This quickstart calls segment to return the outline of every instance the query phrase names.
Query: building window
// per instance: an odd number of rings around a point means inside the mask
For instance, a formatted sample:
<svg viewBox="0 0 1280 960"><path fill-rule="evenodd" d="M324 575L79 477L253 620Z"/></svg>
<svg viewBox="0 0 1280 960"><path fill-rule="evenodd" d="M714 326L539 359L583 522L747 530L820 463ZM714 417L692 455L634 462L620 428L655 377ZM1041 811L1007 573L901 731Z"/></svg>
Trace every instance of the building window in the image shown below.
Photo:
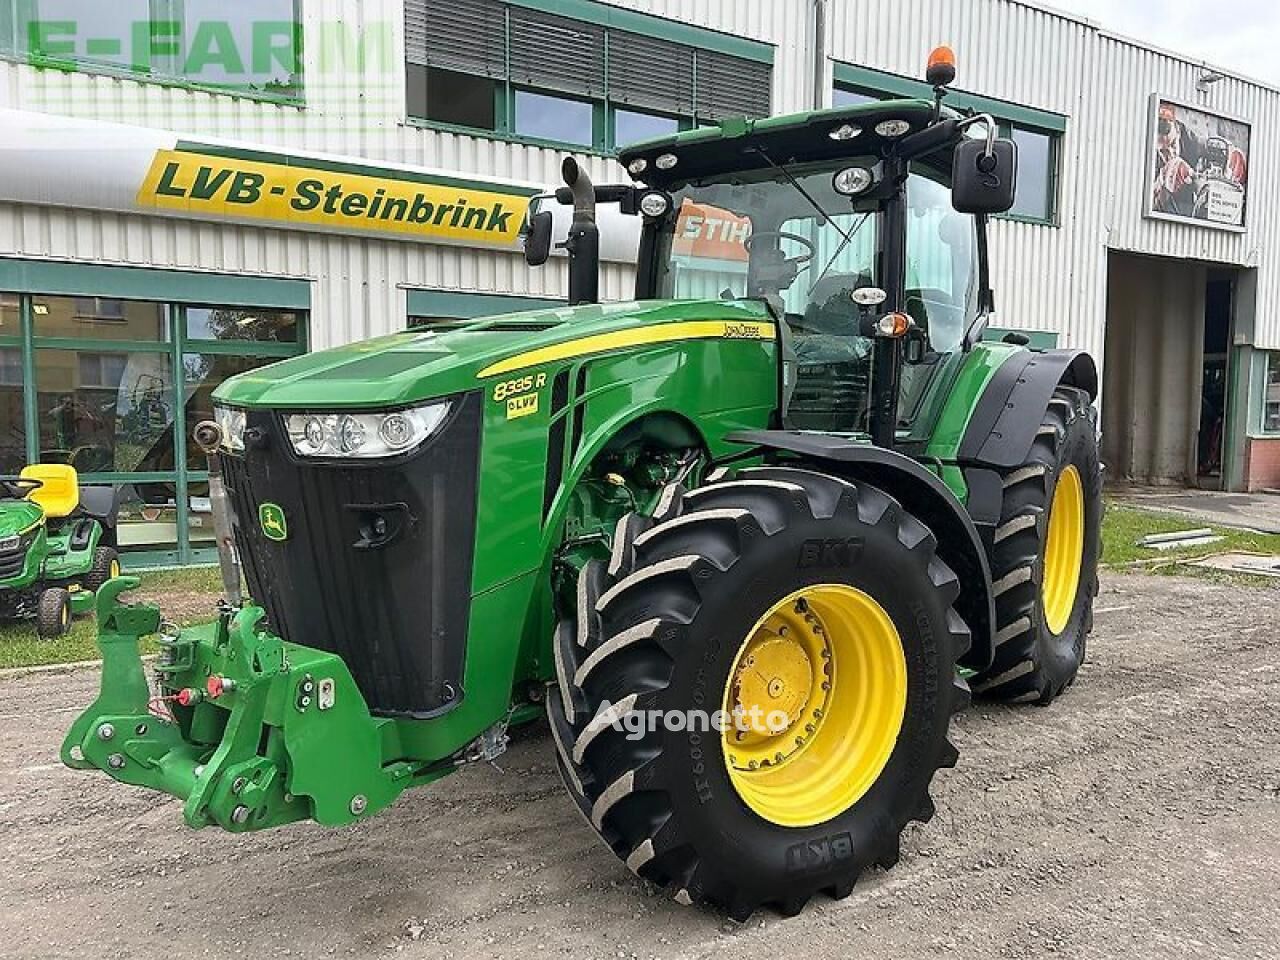
<svg viewBox="0 0 1280 960"><path fill-rule="evenodd" d="M885 98L887 95L874 93L860 88L838 84L834 89L832 101L834 107L856 106L868 103L873 103Z"/></svg>
<svg viewBox="0 0 1280 960"><path fill-rule="evenodd" d="M1280 352L1271 352L1268 356L1267 370L1264 390L1263 415L1263 431L1269 433L1280 433Z"/></svg>
<svg viewBox="0 0 1280 960"><path fill-rule="evenodd" d="M1014 205L1008 212L1008 216L1048 223L1054 222L1057 172L1057 136L1016 125L1001 124L1001 135L1010 137L1018 147L1018 172Z"/></svg>
<svg viewBox="0 0 1280 960"><path fill-rule="evenodd" d="M408 328L413 329L463 322L485 317L543 309L552 309L564 306L565 300L502 294L470 293L436 290L409 290L408 295Z"/></svg>
<svg viewBox="0 0 1280 960"><path fill-rule="evenodd" d="M992 115L997 121L999 136L1013 139L1018 149L1018 176L1014 206L1003 217L1048 225L1055 223L1058 179L1059 146L1065 123L1060 116L955 91L948 96L947 103L958 109L970 109ZM932 99L932 89L922 82L838 63L832 101L834 107L854 106L894 98L915 98Z"/></svg>
<svg viewBox="0 0 1280 960"><path fill-rule="evenodd" d="M677 133L681 127L679 118L618 108L614 113L613 134L615 143L621 145Z"/></svg>
<svg viewBox="0 0 1280 960"><path fill-rule="evenodd" d="M221 0L69 0L24 0L0 15L0 53L44 65L188 84L196 87L268 99L295 101L302 97L300 0L257 0L253 3L227 3Z"/></svg>
<svg viewBox="0 0 1280 960"><path fill-rule="evenodd" d="M31 298L35 333L37 337L93 337L97 342L122 340L160 343L168 340L168 314L163 304L92 297L54 297L36 295Z"/></svg>
<svg viewBox="0 0 1280 960"><path fill-rule="evenodd" d="M514 132L522 136L590 147L594 141L593 127L595 110L591 103L527 90L516 90L514 96Z"/></svg>
<svg viewBox="0 0 1280 960"><path fill-rule="evenodd" d="M213 545L205 460L188 440L196 422L212 418L212 393L227 377L305 352L307 313L302 310L140 300L111 296L0 294L0 473L12 474L31 461L74 465L85 483L117 486L123 504L118 531L121 548L165 563L188 562ZM32 376L24 376L28 351L33 364Z"/></svg>
<svg viewBox="0 0 1280 960"><path fill-rule="evenodd" d="M520 139L613 152L625 144L737 115L764 116L770 112L773 55L769 46L585 0L564 0L551 15L522 0L405 0L407 111L410 119Z"/></svg>

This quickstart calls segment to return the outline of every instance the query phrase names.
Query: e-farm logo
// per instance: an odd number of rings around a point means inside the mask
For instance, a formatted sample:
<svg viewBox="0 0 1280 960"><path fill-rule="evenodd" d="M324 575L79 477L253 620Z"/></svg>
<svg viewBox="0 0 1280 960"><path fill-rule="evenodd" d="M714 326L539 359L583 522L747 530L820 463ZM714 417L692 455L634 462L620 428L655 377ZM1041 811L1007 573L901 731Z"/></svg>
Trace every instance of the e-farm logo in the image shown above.
<svg viewBox="0 0 1280 960"><path fill-rule="evenodd" d="M373 231L421 235L425 238L510 247L517 239L528 194L519 188L481 182L453 181L396 169L381 169L309 159L180 144L176 150L158 150L136 200L142 206L178 211L191 216L222 216L284 222L350 232Z"/></svg>
<svg viewBox="0 0 1280 960"><path fill-rule="evenodd" d="M130 19L100 0L61 0L57 16L36 17L19 11L16 35L18 52L43 63L58 62L123 69L149 76L182 79L192 83L297 96L304 70L303 49L310 51L305 68L313 81L325 75L381 72L392 78L396 64L395 33L391 21L367 21L355 27L347 21L296 20L293 0L263 0L223 18L197 18L178 0L152 0L150 18Z"/></svg>

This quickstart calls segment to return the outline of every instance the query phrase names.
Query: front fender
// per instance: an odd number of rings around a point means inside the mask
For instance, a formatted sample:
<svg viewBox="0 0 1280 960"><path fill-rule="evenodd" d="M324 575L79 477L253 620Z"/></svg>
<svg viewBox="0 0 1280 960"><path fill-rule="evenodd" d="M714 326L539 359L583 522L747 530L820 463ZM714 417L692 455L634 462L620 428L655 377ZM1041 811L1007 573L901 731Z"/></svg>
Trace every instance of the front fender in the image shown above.
<svg viewBox="0 0 1280 960"><path fill-rule="evenodd" d="M960 667L981 672L991 666L994 654L993 633L995 618L990 569L978 530L965 507L939 478L915 460L897 452L847 438L799 432L762 430L736 432L727 439L772 451L794 455L847 479L868 481L890 495L932 530L938 540L938 554L960 578L961 594L955 606L973 634L970 650L959 660Z"/></svg>
<svg viewBox="0 0 1280 960"><path fill-rule="evenodd" d="M1096 366L1091 356L1080 350L1063 349L1040 352L1027 351L1008 360L993 375L974 409L957 453L957 459L965 465L1011 469L1025 463L1055 389L1064 383L1084 389L1095 400L1098 394L1098 379Z"/></svg>

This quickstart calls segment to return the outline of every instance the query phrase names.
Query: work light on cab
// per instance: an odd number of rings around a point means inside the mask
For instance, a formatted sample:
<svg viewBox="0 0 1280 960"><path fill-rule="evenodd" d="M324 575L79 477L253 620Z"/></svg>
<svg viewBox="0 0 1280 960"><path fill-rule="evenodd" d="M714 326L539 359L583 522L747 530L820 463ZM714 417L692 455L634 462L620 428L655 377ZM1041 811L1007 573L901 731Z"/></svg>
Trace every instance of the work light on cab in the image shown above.
<svg viewBox="0 0 1280 960"><path fill-rule="evenodd" d="M402 410L381 412L302 412L289 414L285 418L287 432L294 452L301 457L367 459L397 456L417 448L433 435L444 421L450 408L450 401L442 401Z"/></svg>
<svg viewBox="0 0 1280 960"><path fill-rule="evenodd" d="M836 192L846 196L854 196L867 190L874 182L874 175L871 170L864 167L850 167L836 173L833 178L833 188Z"/></svg>
<svg viewBox="0 0 1280 960"><path fill-rule="evenodd" d="M903 136L911 131L911 123L902 119L890 119L878 123L875 127L875 132L880 136L887 139L897 138Z"/></svg>

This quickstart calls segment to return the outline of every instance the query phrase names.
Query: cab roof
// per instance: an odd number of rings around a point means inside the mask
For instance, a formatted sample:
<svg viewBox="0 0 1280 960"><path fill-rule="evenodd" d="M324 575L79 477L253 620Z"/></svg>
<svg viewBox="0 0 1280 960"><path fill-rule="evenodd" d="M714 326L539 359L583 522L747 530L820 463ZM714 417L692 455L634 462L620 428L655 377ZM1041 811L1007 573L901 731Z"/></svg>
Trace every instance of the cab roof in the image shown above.
<svg viewBox="0 0 1280 960"><path fill-rule="evenodd" d="M761 150L777 165L828 161L859 156L880 156L890 151L898 138L883 138L874 131L877 124L890 119L907 120L915 133L930 123L935 105L920 98L882 101L758 119L728 118L716 126L702 127L629 145L620 152L619 161L627 168L636 159L646 160L644 172L632 176L650 186L666 187L732 171L748 171L770 167ZM862 131L850 140L833 140L828 134L846 124L856 126ZM655 160L666 153L677 156L677 166L665 171L658 169ZM943 116L958 118L960 114L944 107Z"/></svg>

